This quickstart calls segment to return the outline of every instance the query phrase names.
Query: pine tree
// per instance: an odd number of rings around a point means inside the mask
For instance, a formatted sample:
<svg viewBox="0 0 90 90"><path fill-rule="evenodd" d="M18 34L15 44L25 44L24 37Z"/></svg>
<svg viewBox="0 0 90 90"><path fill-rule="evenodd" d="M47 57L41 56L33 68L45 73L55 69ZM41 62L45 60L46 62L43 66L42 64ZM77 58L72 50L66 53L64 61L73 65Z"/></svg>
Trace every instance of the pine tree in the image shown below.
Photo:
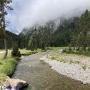
<svg viewBox="0 0 90 90"><path fill-rule="evenodd" d="M6 8L11 10L13 8L9 7L9 4L13 1L9 0L0 0L0 30L4 31L3 32L4 39L3 37L4 40L5 50L4 60L7 56L8 52L7 45L6 34L5 29L6 31L6 24L5 15L7 15L7 13Z"/></svg>

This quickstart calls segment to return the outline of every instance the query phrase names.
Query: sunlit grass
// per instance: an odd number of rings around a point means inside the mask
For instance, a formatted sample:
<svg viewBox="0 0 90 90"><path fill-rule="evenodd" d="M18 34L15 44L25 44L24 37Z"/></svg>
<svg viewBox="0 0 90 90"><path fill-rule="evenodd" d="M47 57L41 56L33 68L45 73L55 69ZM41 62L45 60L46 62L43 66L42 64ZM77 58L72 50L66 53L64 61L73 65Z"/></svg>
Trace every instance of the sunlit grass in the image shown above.
<svg viewBox="0 0 90 90"><path fill-rule="evenodd" d="M5 74L0 73L0 86L1 86L7 77Z"/></svg>
<svg viewBox="0 0 90 90"><path fill-rule="evenodd" d="M60 51L62 49L67 48L65 47L49 47L50 50L56 51Z"/></svg>
<svg viewBox="0 0 90 90"><path fill-rule="evenodd" d="M49 54L48 58L52 60L56 60L62 62L66 62L64 57L62 53L61 55L61 50L65 47L50 47L51 49L49 53Z"/></svg>
<svg viewBox="0 0 90 90"><path fill-rule="evenodd" d="M8 50L8 54L6 59L3 59L5 51L4 50L0 50L0 84L7 78L5 77L12 75L15 69L17 62L17 60L15 58L11 57L11 50Z"/></svg>
<svg viewBox="0 0 90 90"><path fill-rule="evenodd" d="M0 50L0 60L2 60L4 56L5 52L5 50ZM11 56L11 50L8 50L8 54L7 57L10 58Z"/></svg>
<svg viewBox="0 0 90 90"><path fill-rule="evenodd" d="M4 80L8 77L6 76L11 76L13 73L18 62L17 59L11 56L11 51L13 50L8 50L8 54L6 59L3 59L5 52L5 50L0 50L0 85L3 81L4 83ZM37 52L40 52L40 49L34 51L23 49L18 50L20 51L21 55L29 55L33 54Z"/></svg>
<svg viewBox="0 0 90 90"><path fill-rule="evenodd" d="M0 83L2 83L7 76L11 76L14 72L17 62L14 58L9 58L5 60L0 60Z"/></svg>
<svg viewBox="0 0 90 90"><path fill-rule="evenodd" d="M42 50L38 48L39 49L37 49L33 51L25 49L20 49L20 51L21 55L28 56L26 55L31 55L39 52L43 52L43 50Z"/></svg>
<svg viewBox="0 0 90 90"><path fill-rule="evenodd" d="M36 51L33 51L24 49L20 49L21 56L22 55L26 56L36 53Z"/></svg>
<svg viewBox="0 0 90 90"><path fill-rule="evenodd" d="M31 52L31 50L21 49L20 50L21 55L22 54Z"/></svg>

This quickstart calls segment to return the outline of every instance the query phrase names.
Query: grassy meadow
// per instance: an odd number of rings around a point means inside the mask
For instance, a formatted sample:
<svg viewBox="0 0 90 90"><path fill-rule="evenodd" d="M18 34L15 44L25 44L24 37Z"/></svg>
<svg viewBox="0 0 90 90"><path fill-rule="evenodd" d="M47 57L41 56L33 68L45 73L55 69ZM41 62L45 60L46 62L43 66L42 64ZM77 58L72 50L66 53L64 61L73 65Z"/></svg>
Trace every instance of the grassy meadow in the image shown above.
<svg viewBox="0 0 90 90"><path fill-rule="evenodd" d="M19 59L18 58L15 58L11 56L11 50L8 50L8 54L6 59L3 59L4 53L6 52L4 50L0 50L0 84L2 84L7 77L7 76L11 76L14 72ZM31 55L32 54L32 52L28 50L25 49L20 49L21 55ZM34 52L33 53L34 53Z"/></svg>
<svg viewBox="0 0 90 90"><path fill-rule="evenodd" d="M5 51L4 50L0 50L0 83L2 83L6 78L8 76L12 75L15 69L17 62L17 60L15 58L11 57L11 50L8 50L8 55L6 59L3 59L3 58Z"/></svg>

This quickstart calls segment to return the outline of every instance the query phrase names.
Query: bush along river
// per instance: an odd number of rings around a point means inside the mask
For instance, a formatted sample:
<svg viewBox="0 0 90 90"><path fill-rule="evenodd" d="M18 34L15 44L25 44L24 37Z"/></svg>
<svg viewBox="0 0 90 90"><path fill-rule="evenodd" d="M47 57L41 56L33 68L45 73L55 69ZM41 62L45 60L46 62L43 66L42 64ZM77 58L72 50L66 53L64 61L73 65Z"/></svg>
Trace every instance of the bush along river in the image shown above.
<svg viewBox="0 0 90 90"><path fill-rule="evenodd" d="M18 78L22 80L25 80L29 85L28 87L23 89L24 90L90 90L90 85L87 84L85 85L80 82L69 78L63 75L61 75L55 71L51 69L51 67L43 61L40 60L40 58L44 55L46 54L44 53L40 54L39 52L39 54L35 54L30 56L26 56L22 58L22 59L18 65L15 72L13 76L13 78Z"/></svg>

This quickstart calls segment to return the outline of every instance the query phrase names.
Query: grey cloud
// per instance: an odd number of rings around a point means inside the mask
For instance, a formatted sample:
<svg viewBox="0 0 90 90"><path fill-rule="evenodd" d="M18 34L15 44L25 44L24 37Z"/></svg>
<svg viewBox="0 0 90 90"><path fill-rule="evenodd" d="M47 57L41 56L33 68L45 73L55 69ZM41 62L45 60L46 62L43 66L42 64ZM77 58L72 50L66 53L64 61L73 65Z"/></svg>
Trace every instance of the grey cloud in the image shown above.
<svg viewBox="0 0 90 90"><path fill-rule="evenodd" d="M14 9L14 12L13 10L11 15L9 15L7 16L11 19L9 19L12 24L12 26L8 26L18 30L19 33L24 27L29 27L35 24L44 23L50 20L51 20L55 19L64 15L69 16L78 15L78 11L82 11L88 8L89 10L90 6L90 0L14 0L12 5Z"/></svg>

